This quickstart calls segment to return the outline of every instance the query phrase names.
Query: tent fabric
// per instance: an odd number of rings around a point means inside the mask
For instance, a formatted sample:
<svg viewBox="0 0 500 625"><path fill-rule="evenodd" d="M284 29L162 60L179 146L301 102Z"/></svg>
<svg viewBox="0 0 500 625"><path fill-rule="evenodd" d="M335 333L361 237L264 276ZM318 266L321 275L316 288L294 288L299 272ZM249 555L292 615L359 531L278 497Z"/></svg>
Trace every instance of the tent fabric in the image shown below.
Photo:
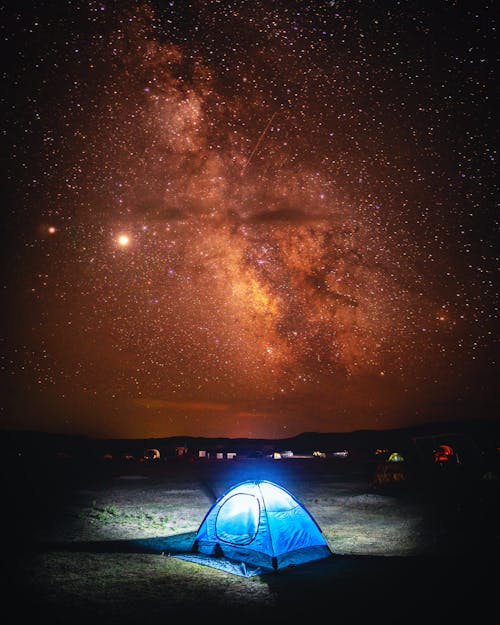
<svg viewBox="0 0 500 625"><path fill-rule="evenodd" d="M196 563L202 565L207 566L244 577L251 577L264 574L270 572L270 570L262 567L254 566L244 562L231 560L224 558L208 556L201 554L188 553L186 554L179 554L175 556L176 558Z"/></svg>
<svg viewBox="0 0 500 625"><path fill-rule="evenodd" d="M288 566L302 564L309 561L329 557L332 553L319 526L308 511L290 492L271 482L264 480L243 482L230 489L216 501L207 513L197 532L192 551L195 556L208 556L210 566L224 560L224 568L228 562L237 563L237 569L244 563L246 569L262 572L278 570ZM243 573L234 570L238 575ZM197 560L193 557L188 559Z"/></svg>

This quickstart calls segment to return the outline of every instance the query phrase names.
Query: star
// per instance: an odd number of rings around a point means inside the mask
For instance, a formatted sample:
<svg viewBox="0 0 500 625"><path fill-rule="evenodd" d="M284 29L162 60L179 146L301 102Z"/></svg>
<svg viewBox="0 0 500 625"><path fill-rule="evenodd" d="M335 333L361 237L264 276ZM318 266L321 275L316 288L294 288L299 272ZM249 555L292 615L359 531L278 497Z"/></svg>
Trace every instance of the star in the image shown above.
<svg viewBox="0 0 500 625"><path fill-rule="evenodd" d="M117 238L117 242L119 246L123 247L127 247L130 243L130 239L129 235L125 234L120 234Z"/></svg>

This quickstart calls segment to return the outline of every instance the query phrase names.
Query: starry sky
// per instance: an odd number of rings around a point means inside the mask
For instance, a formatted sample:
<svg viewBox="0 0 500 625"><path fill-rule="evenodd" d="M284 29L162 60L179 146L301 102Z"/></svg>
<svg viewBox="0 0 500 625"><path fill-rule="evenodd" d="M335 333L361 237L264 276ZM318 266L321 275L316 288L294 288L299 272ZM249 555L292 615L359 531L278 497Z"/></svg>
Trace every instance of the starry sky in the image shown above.
<svg viewBox="0 0 500 625"><path fill-rule="evenodd" d="M1 5L3 182L2 237L2 394L0 416L3 427L106 437L206 436L283 438L307 431L333 432L400 427L437 420L497 418L497 164L496 18L493 1L282 0L34 1L27 3L6 2Z"/></svg>

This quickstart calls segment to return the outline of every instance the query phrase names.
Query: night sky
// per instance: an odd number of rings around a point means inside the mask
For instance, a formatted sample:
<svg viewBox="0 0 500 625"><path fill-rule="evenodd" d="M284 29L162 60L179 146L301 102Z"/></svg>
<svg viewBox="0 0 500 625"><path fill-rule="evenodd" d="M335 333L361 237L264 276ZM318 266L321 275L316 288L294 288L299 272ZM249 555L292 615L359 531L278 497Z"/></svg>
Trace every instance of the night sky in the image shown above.
<svg viewBox="0 0 500 625"><path fill-rule="evenodd" d="M203 1L36 1L2 3L0 8L2 52L2 137L3 155L1 409L1 427L108 437L158 437L178 435L281 438L307 431L333 432L400 427L437 420L497 418L497 163L497 49L495 2L350 0Z"/></svg>

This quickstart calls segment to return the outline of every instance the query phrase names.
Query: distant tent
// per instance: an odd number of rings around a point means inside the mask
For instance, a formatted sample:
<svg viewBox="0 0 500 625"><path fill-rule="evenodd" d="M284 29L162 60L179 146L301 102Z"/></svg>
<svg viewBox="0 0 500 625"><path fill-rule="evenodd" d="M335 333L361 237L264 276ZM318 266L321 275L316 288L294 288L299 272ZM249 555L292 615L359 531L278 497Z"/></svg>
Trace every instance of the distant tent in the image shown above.
<svg viewBox="0 0 500 625"><path fill-rule="evenodd" d="M380 487L400 485L404 483L408 480L408 474L405 465L406 465L405 458L400 452L394 450L388 457L386 461L381 462L377 465L373 479L373 483L375 487Z"/></svg>
<svg viewBox="0 0 500 625"><path fill-rule="evenodd" d="M404 462L405 459L404 459L403 455L396 451L392 453L391 453L388 459L389 462Z"/></svg>
<svg viewBox="0 0 500 625"><path fill-rule="evenodd" d="M412 440L416 450L418 458L423 467L441 466L460 465L466 470L475 470L481 468L483 461L483 455L478 445L471 436L458 432L443 432L443 433L414 437Z"/></svg>
<svg viewBox="0 0 500 625"><path fill-rule="evenodd" d="M160 452L157 448L152 448L150 449L145 450L144 455L144 459L147 460L156 460L160 459Z"/></svg>
<svg viewBox="0 0 500 625"><path fill-rule="evenodd" d="M438 463L447 462L451 460L458 462L458 460L455 455L453 449L450 445L446 444L440 444L434 452L434 462Z"/></svg>
<svg viewBox="0 0 500 625"><path fill-rule="evenodd" d="M231 488L215 502L207 513L197 532L191 553L177 556L243 576L250 576L282 569L286 567L329 557L332 553L320 528L309 512L293 495L283 488L266 480L243 482Z"/></svg>

